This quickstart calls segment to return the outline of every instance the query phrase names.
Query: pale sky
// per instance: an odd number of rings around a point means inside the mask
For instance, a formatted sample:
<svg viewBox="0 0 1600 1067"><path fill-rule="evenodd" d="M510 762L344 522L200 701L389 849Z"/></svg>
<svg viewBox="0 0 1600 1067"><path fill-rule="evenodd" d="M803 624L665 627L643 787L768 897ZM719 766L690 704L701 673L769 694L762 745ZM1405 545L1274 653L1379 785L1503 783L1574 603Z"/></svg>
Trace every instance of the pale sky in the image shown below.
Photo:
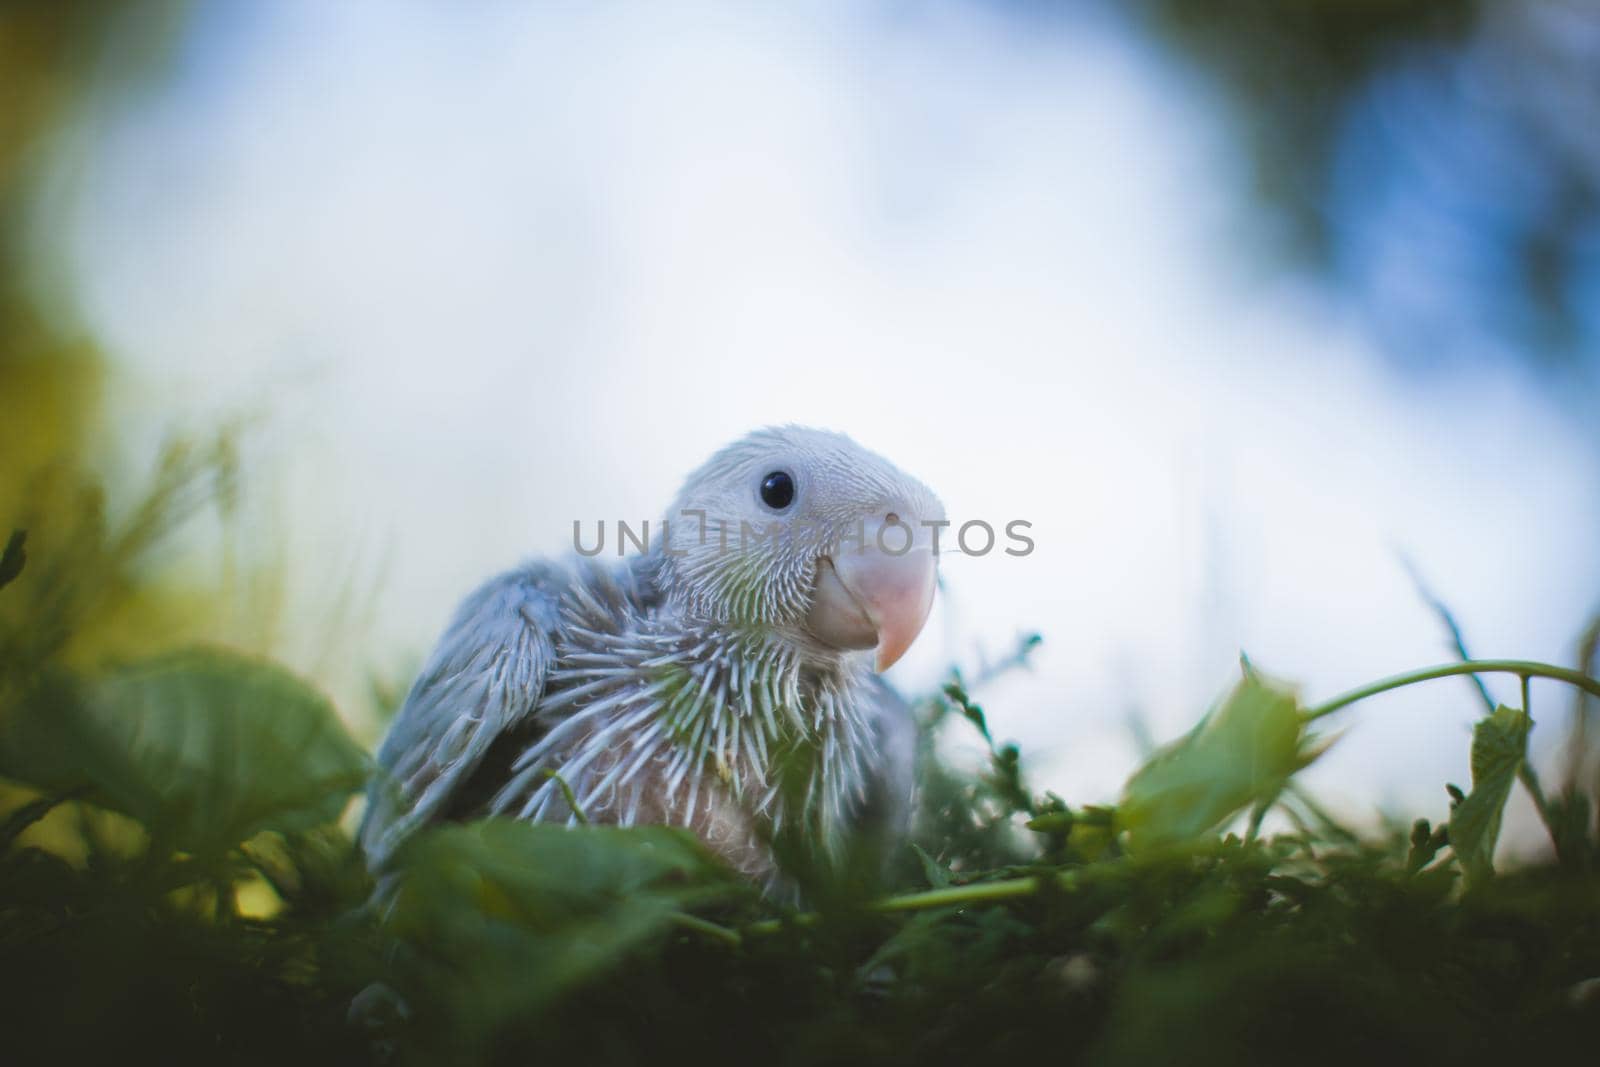
<svg viewBox="0 0 1600 1067"><path fill-rule="evenodd" d="M116 359L118 421L133 442L247 413L261 418L250 444L249 529L286 562L291 582L274 649L352 705L368 674L419 658L470 586L522 557L566 549L573 521L658 516L687 472L717 446L758 425L795 421L848 431L939 491L952 518L1033 522L1034 555L946 559L947 599L894 679L913 690L1032 629L1045 635L1035 669L980 693L998 733L1020 740L1036 781L1078 804L1111 799L1136 761L1126 716L1136 708L1162 740L1184 729L1234 677L1239 650L1317 700L1383 675L1451 658L1396 557L1408 553L1458 614L1479 655L1569 661L1573 638L1600 601L1600 458L1586 437L1513 370L1446 379L1397 379L1353 318L1306 286L1280 280L1258 256L1236 141L1200 88L1088 15L1048 30L961 5L692 8L303 2L202 8L169 76L143 97L104 105L63 149L53 225L88 321ZM1441 682L1362 707L1310 781L1345 810L1445 814L1444 780L1467 780L1468 727L1478 710L1465 683ZM1569 694L1536 687L1537 741L1554 742Z"/></svg>

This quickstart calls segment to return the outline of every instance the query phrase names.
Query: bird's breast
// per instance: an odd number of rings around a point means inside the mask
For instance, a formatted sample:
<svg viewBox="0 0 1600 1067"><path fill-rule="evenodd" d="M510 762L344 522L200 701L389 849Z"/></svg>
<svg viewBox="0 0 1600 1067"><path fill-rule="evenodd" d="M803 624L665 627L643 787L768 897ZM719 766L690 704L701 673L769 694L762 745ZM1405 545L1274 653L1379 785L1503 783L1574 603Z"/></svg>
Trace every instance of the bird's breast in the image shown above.
<svg viewBox="0 0 1600 1067"><path fill-rule="evenodd" d="M797 829L829 848L863 795L872 735L854 677L812 672L783 647L745 640L707 628L670 631L663 627L610 635L583 628L562 643L537 714L539 733L514 762L512 778L493 800L493 811L528 819L627 825L662 824L688 827L735 868L760 879L771 875L772 859L767 843L776 833Z"/></svg>

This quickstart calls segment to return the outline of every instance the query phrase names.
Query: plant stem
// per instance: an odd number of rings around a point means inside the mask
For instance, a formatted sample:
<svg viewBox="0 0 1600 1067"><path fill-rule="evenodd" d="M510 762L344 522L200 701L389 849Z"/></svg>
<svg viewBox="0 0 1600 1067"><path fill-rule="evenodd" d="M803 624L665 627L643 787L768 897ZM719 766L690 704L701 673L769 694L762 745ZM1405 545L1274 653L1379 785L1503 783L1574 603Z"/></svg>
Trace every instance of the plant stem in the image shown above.
<svg viewBox="0 0 1600 1067"><path fill-rule="evenodd" d="M888 913L914 911L1010 899L1031 895L1039 888L1041 876L1026 876L1018 878L948 887L888 897L872 903L872 910ZM1057 878L1063 885L1067 884L1069 872L1062 872Z"/></svg>
<svg viewBox="0 0 1600 1067"><path fill-rule="evenodd" d="M867 905L868 910L888 914L903 913L1009 900L1034 895L1045 881L1051 878L1061 887L1070 887L1076 880L1074 871L1063 871L1052 875L1029 876L907 893L880 899ZM801 913L785 919L762 920L743 927L746 934L769 934L778 932L786 925L811 926L818 918L817 913Z"/></svg>
<svg viewBox="0 0 1600 1067"><path fill-rule="evenodd" d="M1518 768L1518 778L1531 797L1542 822L1553 844L1559 844L1555 825L1543 790L1537 775L1527 758L1525 743L1524 748L1524 757ZM1531 709L1531 678L1527 675L1521 675L1522 710L1525 716L1532 722Z"/></svg>
<svg viewBox="0 0 1600 1067"><path fill-rule="evenodd" d="M1600 697L1600 681L1576 670L1530 661L1504 660L1469 660L1396 675L1348 692L1306 711L1307 721L1316 720L1359 701L1384 692L1421 682L1445 677L1483 673L1511 673L1523 678L1540 677L1561 681Z"/></svg>
<svg viewBox="0 0 1600 1067"><path fill-rule="evenodd" d="M579 805L576 797L570 785L560 773L553 769L546 769L543 773L546 778L555 782L561 791L571 813L580 825L589 826L589 819Z"/></svg>
<svg viewBox="0 0 1600 1067"><path fill-rule="evenodd" d="M674 912L671 920L681 927L701 933L732 946L739 946L742 942L741 934L737 931L713 922L682 912Z"/></svg>

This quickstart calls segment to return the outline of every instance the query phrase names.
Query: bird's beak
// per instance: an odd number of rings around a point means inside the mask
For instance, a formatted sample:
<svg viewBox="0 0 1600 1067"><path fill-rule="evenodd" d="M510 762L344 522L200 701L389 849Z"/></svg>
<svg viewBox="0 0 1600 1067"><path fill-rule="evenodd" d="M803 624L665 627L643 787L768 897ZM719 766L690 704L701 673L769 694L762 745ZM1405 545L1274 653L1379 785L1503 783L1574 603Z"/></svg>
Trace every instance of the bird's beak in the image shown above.
<svg viewBox="0 0 1600 1067"><path fill-rule="evenodd" d="M875 670L884 671L900 659L919 635L931 610L936 582L936 560L930 545L915 541L901 554L892 553L906 542L905 530L886 530L881 549L877 535L882 523L867 523L862 545L847 542L821 561L807 625L812 634L831 647L846 649L876 648Z"/></svg>

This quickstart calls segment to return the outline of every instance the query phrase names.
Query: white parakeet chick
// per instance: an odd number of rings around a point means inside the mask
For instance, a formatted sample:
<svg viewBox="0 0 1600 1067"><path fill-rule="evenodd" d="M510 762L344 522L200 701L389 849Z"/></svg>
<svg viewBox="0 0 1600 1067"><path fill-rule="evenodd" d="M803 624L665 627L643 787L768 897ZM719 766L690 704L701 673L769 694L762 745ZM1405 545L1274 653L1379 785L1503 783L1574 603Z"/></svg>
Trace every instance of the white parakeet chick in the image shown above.
<svg viewBox="0 0 1600 1067"><path fill-rule="evenodd" d="M720 450L688 478L647 553L629 558L538 560L491 580L466 599L419 676L381 746L361 840L371 866L381 870L410 832L433 820L493 814L533 820L576 820L571 801L589 822L687 826L738 870L769 885L778 875L772 844L785 834L829 855L867 807L909 811L913 727L905 704L875 675L903 655L925 624L936 586L936 527L945 521L941 503L925 486L841 434L796 427L762 429Z"/></svg>

